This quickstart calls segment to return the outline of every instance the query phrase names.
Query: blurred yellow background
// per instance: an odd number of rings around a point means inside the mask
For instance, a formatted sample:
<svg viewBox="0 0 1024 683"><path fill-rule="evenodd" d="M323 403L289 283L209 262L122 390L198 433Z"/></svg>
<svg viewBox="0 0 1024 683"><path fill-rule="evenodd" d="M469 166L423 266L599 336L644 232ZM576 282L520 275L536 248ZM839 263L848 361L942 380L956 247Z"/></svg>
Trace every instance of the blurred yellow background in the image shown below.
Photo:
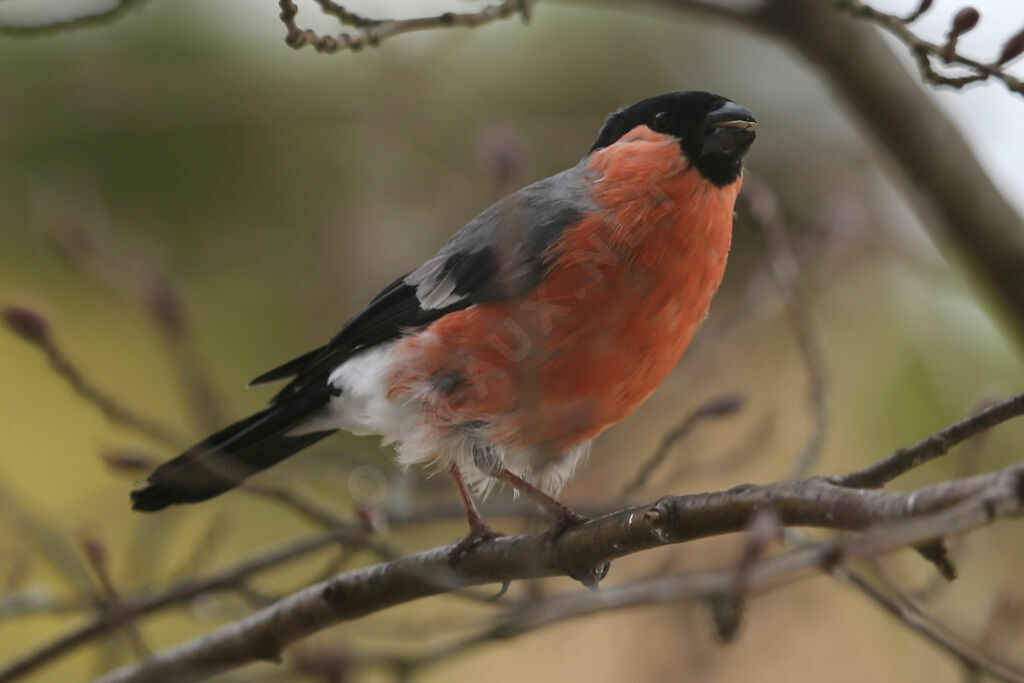
<svg viewBox="0 0 1024 683"><path fill-rule="evenodd" d="M209 373L226 419L261 407L271 391L242 388L256 374L320 343L382 286L432 254L447 236L505 192L574 164L588 148L608 111L650 95L681 88L721 92L756 112L761 128L748 165L781 195L826 362L830 424L818 473L837 473L861 466L970 412L984 398L1017 392L1024 384L1020 350L956 259L925 235L863 135L805 65L763 39L710 24L636 12L542 4L527 27L516 19L476 30L401 37L373 50L327 57L286 48L275 4L153 1L110 26L33 39L0 38L0 303L28 305L48 317L60 346L94 383L135 410L198 436L164 340L146 313L137 284L163 271L179 291L196 360ZM14 335L0 330L0 578L7 592L60 600L91 584L79 547L86 537L102 543L118 590L150 586L186 571L208 572L316 528L281 506L235 491L204 505L144 517L128 510L131 477L115 474L98 455L106 449L137 449L161 458L174 454L108 422L49 369L43 356ZM671 605L580 620L488 647L425 672L417 681L461 680L960 681L958 666L841 583L821 577L753 601L736 644L718 645L704 609ZM741 415L699 427L649 485L642 499L784 477L810 428L804 371L755 226L738 220L730 269L704 330L667 383L637 413L598 440L593 457L563 495L569 501L609 501L668 430L697 405L723 392L740 392L746 399ZM339 435L261 476L260 480L294 487L345 514L352 508L352 468L370 464L387 477L388 504L455 499L446 482L401 474L374 440ZM1007 522L970 537L960 562L961 578L936 597L935 611L974 633L983 627L995 602L1019 594L1020 529ZM451 597L426 600L336 628L314 640L329 649L387 651L423 647L486 616L489 609ZM173 608L140 621L147 646L163 648L245 614L251 607L231 596ZM737 556L737 538L722 538L635 556L615 563L609 582L656 570L719 566ZM0 666L87 618L76 613L0 617ZM117 634L35 673L31 681L83 680L132 658ZM273 595L311 582L336 553L327 551L259 577L253 585ZM987 439L977 465L988 470L1019 459L1024 426L1008 423ZM394 533L394 542L411 552L460 536L462 522ZM105 267L81 268L67 237L96 235L110 250ZM895 484L904 488L958 474L964 461L954 455L914 472ZM931 569L909 554L890 559L893 571L917 586L930 581ZM224 680L308 680L301 674L260 665L226 676ZM583 590L567 579L543 582L552 591ZM357 680L384 678L383 670L368 670Z"/></svg>

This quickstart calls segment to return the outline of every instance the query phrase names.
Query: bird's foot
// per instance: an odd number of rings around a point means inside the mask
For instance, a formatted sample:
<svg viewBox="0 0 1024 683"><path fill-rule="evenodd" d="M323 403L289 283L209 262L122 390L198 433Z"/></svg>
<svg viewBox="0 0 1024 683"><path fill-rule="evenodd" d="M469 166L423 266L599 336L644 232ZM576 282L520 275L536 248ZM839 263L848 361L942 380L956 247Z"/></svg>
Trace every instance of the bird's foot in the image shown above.
<svg viewBox="0 0 1024 683"><path fill-rule="evenodd" d="M590 519L579 514L570 508L563 505L562 508L555 517L555 522L545 533L547 540L551 542L557 541L565 532L575 527L590 521Z"/></svg>
<svg viewBox="0 0 1024 683"><path fill-rule="evenodd" d="M485 523L481 522L480 523L471 525L469 533L457 543L449 549L448 554L449 563L453 566L457 565L462 558L476 546L483 542L504 536L505 534L495 530Z"/></svg>

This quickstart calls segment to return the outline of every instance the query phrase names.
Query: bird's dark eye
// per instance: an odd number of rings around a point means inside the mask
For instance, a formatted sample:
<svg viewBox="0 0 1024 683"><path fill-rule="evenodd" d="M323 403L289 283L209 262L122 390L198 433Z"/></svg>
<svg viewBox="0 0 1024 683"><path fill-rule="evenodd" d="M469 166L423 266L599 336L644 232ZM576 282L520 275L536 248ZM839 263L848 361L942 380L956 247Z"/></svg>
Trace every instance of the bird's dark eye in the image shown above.
<svg viewBox="0 0 1024 683"><path fill-rule="evenodd" d="M662 129L666 128L669 123L670 117L668 111L661 111L656 113L654 117L654 123L657 128Z"/></svg>

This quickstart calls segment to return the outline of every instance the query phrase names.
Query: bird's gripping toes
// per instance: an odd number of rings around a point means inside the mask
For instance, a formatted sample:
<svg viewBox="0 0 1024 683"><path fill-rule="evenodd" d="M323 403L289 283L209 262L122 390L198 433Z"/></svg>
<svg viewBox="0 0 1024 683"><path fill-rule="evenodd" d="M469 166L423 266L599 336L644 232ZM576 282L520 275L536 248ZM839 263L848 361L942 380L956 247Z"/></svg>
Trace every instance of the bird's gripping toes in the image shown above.
<svg viewBox="0 0 1024 683"><path fill-rule="evenodd" d="M655 390L682 355L705 316L724 273L731 237L734 205L742 177L741 159L754 140L756 120L748 110L719 95L689 90L646 99L610 115L590 151L574 167L526 187L491 206L455 234L432 259L388 285L328 343L257 377L252 384L288 379L265 409L216 433L152 472L144 488L131 492L134 509L147 511L206 500L336 431L379 435L396 446L401 463L429 463L448 470L458 489L472 530L459 550L495 534L478 515L469 490L484 494L496 480L508 484L552 512L560 529L583 519L551 496L562 487L599 433L628 415Z"/></svg>

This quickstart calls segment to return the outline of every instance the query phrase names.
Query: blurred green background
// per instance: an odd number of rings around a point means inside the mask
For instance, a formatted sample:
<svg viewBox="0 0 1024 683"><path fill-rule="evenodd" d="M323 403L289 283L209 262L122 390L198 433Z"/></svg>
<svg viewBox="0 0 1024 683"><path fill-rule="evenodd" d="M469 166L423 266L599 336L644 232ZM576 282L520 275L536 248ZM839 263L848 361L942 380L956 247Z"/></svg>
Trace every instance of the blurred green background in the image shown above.
<svg viewBox="0 0 1024 683"><path fill-rule="evenodd" d="M174 358L192 359L208 372L225 420L262 406L270 391L243 388L250 377L323 341L377 289L432 254L448 235L504 193L577 162L610 110L650 95L676 89L713 89L749 107L762 123L748 166L780 192L826 363L830 425L818 473L859 467L964 415L986 398L1008 395L1024 386L1019 341L1008 337L954 256L926 237L862 133L803 63L758 37L699 21L624 10L542 3L528 27L515 19L483 28L396 38L378 49L329 57L286 48L275 4L152 1L112 25L42 38L0 40L0 302L27 305L46 315L61 347L94 383L134 409L196 436ZM315 528L282 506L236 492L204 505L147 517L129 512L130 478L112 471L98 455L110 449L135 449L162 459L174 453L109 423L50 370L40 352L0 330L0 577L7 593L59 601L94 583L81 558L84 538L103 545L116 588L125 592L192 571L210 571ZM683 680L961 680L958 667L847 588L823 577L754 601L737 644L720 647L702 608L667 606L582 620L488 647L424 673L418 680ZM741 415L702 427L677 451L643 495L690 492L784 477L810 429L806 379L781 300L768 274L763 239L741 215L729 272L703 331L671 378L636 414L599 439L593 457L564 494L568 501L608 501L670 428L701 402L727 391L747 398ZM401 474L374 440L341 436L268 472L261 481L291 486L346 514L354 503L353 468L372 465L387 481L386 506L455 499L446 482ZM1018 599L1019 528L1004 524L970 537L960 562L962 578L935 598L937 613L976 632L999 600ZM337 627L309 646L340 652L424 647L486 616L489 608L441 597ZM148 647L165 647L247 613L249 605L230 596L201 600L141 621ZM722 538L617 561L610 582L657 570L718 566L736 557L738 539ZM87 618L76 612L0 618L0 665ZM132 658L122 633L37 672L33 680L82 680ZM189 336L173 355L145 303L147 287L162 272L179 292ZM315 578L337 552L329 551L259 577L253 585L270 594L292 590ZM979 445L976 466L987 470L1020 458L1021 425L1009 424ZM397 532L394 541L409 551L449 541L463 533L461 523ZM951 456L897 481L907 487L959 474L966 460ZM916 585L929 582L929 568L909 554L890 559L892 571ZM306 675L259 665L227 677L234 680L307 680ZM551 580L544 590L577 590L570 580ZM311 6L299 16L321 26Z"/></svg>

